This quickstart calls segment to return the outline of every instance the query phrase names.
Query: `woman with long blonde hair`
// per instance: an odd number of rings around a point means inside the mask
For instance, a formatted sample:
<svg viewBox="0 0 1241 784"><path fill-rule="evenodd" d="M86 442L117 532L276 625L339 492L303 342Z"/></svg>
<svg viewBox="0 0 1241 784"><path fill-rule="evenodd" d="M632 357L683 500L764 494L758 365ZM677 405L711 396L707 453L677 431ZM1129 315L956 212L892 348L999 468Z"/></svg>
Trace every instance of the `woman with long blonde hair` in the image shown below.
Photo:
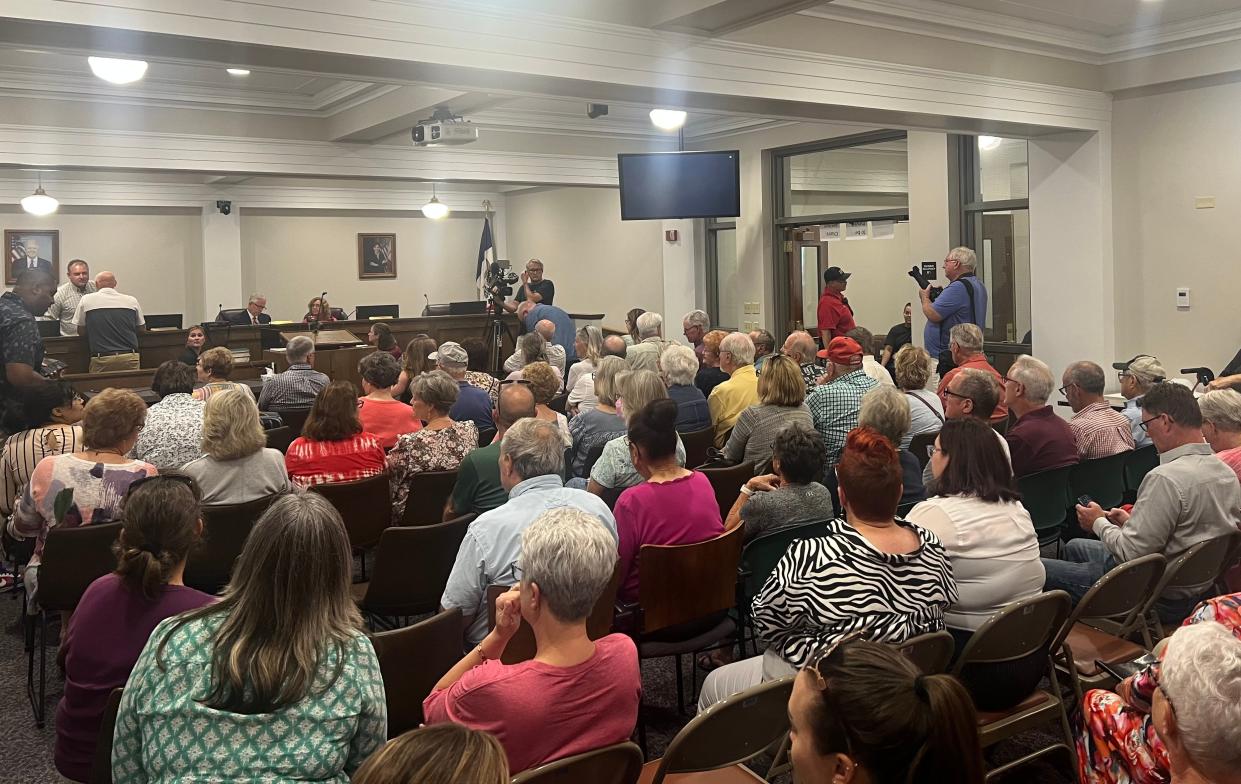
<svg viewBox="0 0 1241 784"><path fill-rule="evenodd" d="M368 759L353 779L353 784L461 784L508 784L509 772L504 750L494 735L453 723L418 727L393 739Z"/></svg>
<svg viewBox="0 0 1241 784"><path fill-rule="evenodd" d="M349 539L339 514L323 496L308 492L289 494L276 501L254 526L220 602L163 621L152 633L126 685L119 710L113 742L113 777L116 782L235 779L345 783L371 753L385 742L387 713L384 689L377 659L350 593L352 556Z"/></svg>
<svg viewBox="0 0 1241 784"><path fill-rule="evenodd" d="M276 449L268 448L256 404L250 396L234 390L229 390L210 397L204 408L201 443L202 456L185 464L182 470L196 481L202 492L202 503L207 505L244 503L288 490L290 486L283 455Z"/></svg>

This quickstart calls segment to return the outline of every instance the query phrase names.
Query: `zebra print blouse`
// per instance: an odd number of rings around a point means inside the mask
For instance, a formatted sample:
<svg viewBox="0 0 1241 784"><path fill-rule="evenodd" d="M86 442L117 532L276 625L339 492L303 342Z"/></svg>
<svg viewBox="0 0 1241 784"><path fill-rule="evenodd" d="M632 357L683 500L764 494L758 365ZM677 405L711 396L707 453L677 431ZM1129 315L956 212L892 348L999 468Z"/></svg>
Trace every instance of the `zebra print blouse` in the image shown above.
<svg viewBox="0 0 1241 784"><path fill-rule="evenodd" d="M932 532L905 521L896 521L917 533L922 545L908 554L882 554L847 522L837 519L828 523L828 536L793 542L752 603L752 616L759 635L791 665L801 669L821 647L857 629L868 629L868 639L879 642L897 643L920 634L944 629L944 610L959 598L950 563L941 543Z"/></svg>

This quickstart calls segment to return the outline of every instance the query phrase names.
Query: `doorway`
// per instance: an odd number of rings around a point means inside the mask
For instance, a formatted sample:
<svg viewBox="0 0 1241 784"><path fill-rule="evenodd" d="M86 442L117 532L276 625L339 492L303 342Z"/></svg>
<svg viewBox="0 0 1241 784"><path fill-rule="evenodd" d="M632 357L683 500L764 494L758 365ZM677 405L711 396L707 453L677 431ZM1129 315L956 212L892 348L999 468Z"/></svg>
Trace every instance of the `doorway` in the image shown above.
<svg viewBox="0 0 1241 784"><path fill-rule="evenodd" d="M785 228L783 240L787 286L788 318L784 326L785 334L792 331L807 330L817 337L817 310L823 272L828 266L829 243L821 240L820 226L814 225Z"/></svg>

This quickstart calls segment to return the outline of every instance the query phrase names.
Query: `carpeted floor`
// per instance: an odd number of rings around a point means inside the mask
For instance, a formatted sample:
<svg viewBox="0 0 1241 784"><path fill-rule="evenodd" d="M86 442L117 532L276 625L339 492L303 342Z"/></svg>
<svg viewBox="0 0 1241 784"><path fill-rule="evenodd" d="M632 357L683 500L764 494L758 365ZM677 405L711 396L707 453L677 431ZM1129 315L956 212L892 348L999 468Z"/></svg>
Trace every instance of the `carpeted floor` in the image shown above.
<svg viewBox="0 0 1241 784"><path fill-rule="evenodd" d="M62 692L62 682L55 666L55 647L48 647L49 675L47 695L48 719L44 730L36 729L25 693L26 663L19 623L20 601L7 594L0 597L0 623L4 624L0 637L0 693L6 697L0 704L0 748L4 748L2 780L30 784L57 784L62 781L52 763L55 706ZM676 691L674 666L671 659L645 661L642 666L650 759L660 756L674 735L692 716L692 705L684 716L676 711ZM1020 769L1008 778L1013 781L1047 784L1066 784L1073 781L1066 763L1058 761L1054 764L1042 762ZM989 758L992 763L1019 757L1049 740L1048 732L1035 730L999 746ZM687 702L689 698L690 663L687 657L684 661ZM698 672L698 684L706 676ZM766 768L756 765L760 772Z"/></svg>

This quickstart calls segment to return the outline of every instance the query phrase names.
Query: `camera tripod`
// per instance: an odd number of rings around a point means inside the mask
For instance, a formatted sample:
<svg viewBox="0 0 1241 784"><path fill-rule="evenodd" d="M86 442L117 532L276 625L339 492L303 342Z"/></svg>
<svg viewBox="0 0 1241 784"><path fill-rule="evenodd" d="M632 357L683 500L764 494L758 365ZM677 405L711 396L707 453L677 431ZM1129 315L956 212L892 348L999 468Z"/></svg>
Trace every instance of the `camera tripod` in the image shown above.
<svg viewBox="0 0 1241 784"><path fill-rule="evenodd" d="M490 369L494 375L499 376L503 369L505 336L515 345L515 338L510 329L504 322L502 317L504 312L501 304L492 298L489 308L489 320L485 331L484 340L490 347Z"/></svg>

